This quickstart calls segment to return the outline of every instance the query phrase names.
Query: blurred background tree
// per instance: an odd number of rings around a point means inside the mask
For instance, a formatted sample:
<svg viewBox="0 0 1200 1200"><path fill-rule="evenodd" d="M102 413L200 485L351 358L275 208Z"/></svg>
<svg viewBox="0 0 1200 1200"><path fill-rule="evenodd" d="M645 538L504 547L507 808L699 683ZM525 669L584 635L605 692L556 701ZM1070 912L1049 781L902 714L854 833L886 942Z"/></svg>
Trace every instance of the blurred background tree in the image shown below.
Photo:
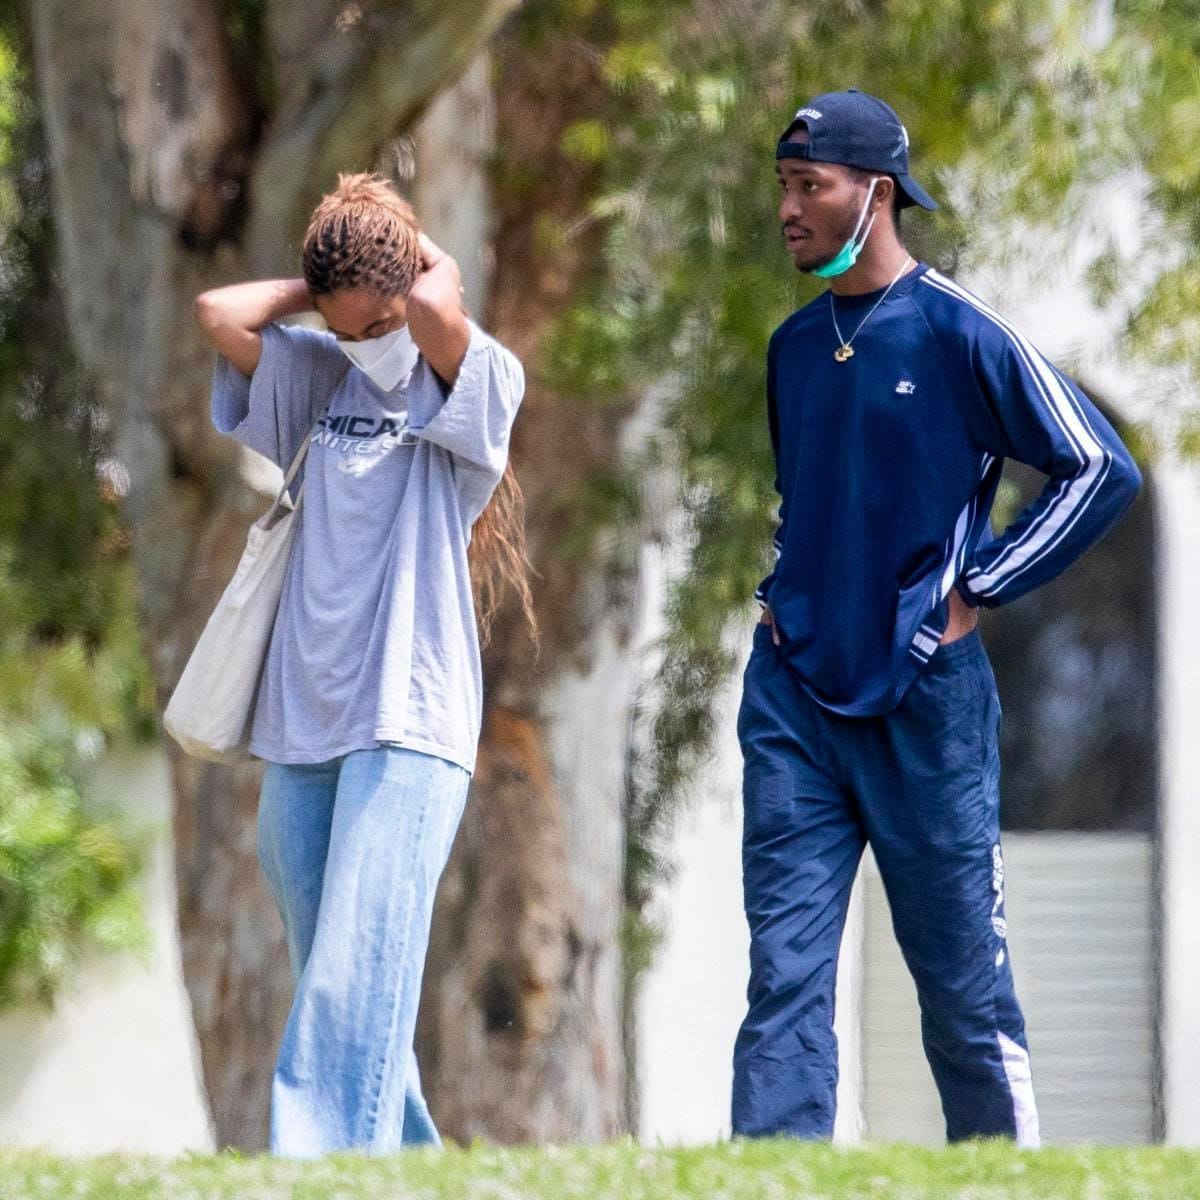
<svg viewBox="0 0 1200 1200"><path fill-rule="evenodd" d="M133 884L142 863L141 842L114 816L95 813L85 798L87 767L109 742L152 738L155 728L153 697L142 656L133 604L133 573L114 483L103 475L101 432L106 421L69 353L61 305L53 277L47 164L24 65L17 59L11 20L0 26L0 234L3 244L0 320L0 705L0 1008L27 1003L51 1006L85 948L144 949L147 932Z"/></svg>
<svg viewBox="0 0 1200 1200"><path fill-rule="evenodd" d="M646 916L685 785L710 747L713 696L736 658L722 636L765 570L775 503L762 395L769 331L816 291L789 266L778 239L772 147L789 114L809 95L851 84L887 97L910 130L915 171L945 208L904 221L913 252L949 271L1007 256L1050 270L1087 218L1088 205L1123 175L1143 180L1146 210L1138 253L1105 244L1089 276L1097 295L1127 312L1127 352L1170 356L1185 387L1194 381L1200 273L1196 56L1200 25L1192 2L1062 4L1056 0L837 0L819 5L766 0L525 0L491 41L494 209L480 230L494 261L485 321L527 361L530 383L512 454L527 493L545 647L535 662L515 614L507 614L486 657L488 710L473 798L441 899L422 1014L421 1057L435 1114L451 1135L516 1140L608 1137L636 1121L632 1000L656 936ZM9 193L13 228L38 220L35 254L8 238L5 265L27 255L33 292L8 268L2 284L29 325L6 323L2 380L24 468L5 466L3 524L22 664L83 636L85 670L107 661L122 715L94 727L142 727L149 709L131 632L140 627L157 703L165 699L262 503L237 450L211 432L207 412L208 354L189 325L192 295L232 278L292 273L305 216L339 169L367 167L490 38L509 5L194 0L181 6L45 0L10 8L11 42L48 145L7 164L10 181L32 169L42 200ZM251 836L259 772L214 768L173 755L183 958L220 1142L262 1146L271 1058L290 989L279 933L257 873ZM669 587L660 671L648 683L632 655L648 602L645 546L670 539L683 556ZM33 510L60 524L36 526L18 503L23 473L72 482ZM32 380L76 353L70 388L45 399ZM1180 407L1157 434L1192 445L1196 427ZM69 586L42 587L58 554L73 544ZM70 437L44 438L41 424L61 408Z"/></svg>

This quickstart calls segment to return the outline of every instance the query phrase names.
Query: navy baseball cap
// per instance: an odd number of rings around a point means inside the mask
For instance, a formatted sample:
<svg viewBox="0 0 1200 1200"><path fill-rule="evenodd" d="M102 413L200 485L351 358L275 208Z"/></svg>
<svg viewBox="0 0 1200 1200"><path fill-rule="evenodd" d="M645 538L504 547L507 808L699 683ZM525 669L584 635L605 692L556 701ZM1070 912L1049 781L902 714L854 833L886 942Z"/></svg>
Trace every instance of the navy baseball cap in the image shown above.
<svg viewBox="0 0 1200 1200"><path fill-rule="evenodd" d="M853 88L844 91L828 93L816 97L800 108L780 138L775 158L795 157L813 161L851 166L894 176L899 190L899 206L918 205L931 211L939 206L909 175L908 134L895 111L882 100ZM791 143L786 140L799 126L804 126L809 134L807 143Z"/></svg>

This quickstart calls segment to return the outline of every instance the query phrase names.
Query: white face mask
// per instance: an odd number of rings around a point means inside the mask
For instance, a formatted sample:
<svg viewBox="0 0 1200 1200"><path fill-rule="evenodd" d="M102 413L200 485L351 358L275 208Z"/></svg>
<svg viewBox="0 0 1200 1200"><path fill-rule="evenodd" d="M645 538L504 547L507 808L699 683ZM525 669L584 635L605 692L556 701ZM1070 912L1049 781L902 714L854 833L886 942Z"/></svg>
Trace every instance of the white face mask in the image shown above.
<svg viewBox="0 0 1200 1200"><path fill-rule="evenodd" d="M385 392L390 392L410 375L418 359L419 351L409 331L408 326L404 325L399 329L379 337L357 341L337 339L338 346L355 365L368 376L375 385Z"/></svg>

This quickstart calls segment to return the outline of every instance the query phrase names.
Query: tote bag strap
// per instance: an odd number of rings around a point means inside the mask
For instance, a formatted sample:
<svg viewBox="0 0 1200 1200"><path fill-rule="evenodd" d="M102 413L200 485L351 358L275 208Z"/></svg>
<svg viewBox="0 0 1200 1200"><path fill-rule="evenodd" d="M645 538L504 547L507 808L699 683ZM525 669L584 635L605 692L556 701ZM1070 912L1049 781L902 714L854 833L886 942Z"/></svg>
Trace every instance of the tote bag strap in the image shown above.
<svg viewBox="0 0 1200 1200"><path fill-rule="evenodd" d="M282 504L283 498L296 475L307 454L312 436L317 427L318 422L307 432L286 473L279 492L274 503L268 513L268 517L273 514ZM302 499L305 485L302 483L294 504L294 510L298 510Z"/></svg>

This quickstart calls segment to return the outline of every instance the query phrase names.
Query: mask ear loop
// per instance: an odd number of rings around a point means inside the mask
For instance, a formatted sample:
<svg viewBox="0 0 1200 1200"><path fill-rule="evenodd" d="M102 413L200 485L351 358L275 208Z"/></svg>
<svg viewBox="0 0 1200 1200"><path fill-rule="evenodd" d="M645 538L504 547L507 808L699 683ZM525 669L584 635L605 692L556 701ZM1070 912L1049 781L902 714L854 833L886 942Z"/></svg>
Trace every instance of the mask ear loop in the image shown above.
<svg viewBox="0 0 1200 1200"><path fill-rule="evenodd" d="M855 254L860 253L879 213L872 214L860 241L858 236L865 220L876 185L879 181L879 177L873 177L860 217L850 240L852 244L856 244Z"/></svg>

